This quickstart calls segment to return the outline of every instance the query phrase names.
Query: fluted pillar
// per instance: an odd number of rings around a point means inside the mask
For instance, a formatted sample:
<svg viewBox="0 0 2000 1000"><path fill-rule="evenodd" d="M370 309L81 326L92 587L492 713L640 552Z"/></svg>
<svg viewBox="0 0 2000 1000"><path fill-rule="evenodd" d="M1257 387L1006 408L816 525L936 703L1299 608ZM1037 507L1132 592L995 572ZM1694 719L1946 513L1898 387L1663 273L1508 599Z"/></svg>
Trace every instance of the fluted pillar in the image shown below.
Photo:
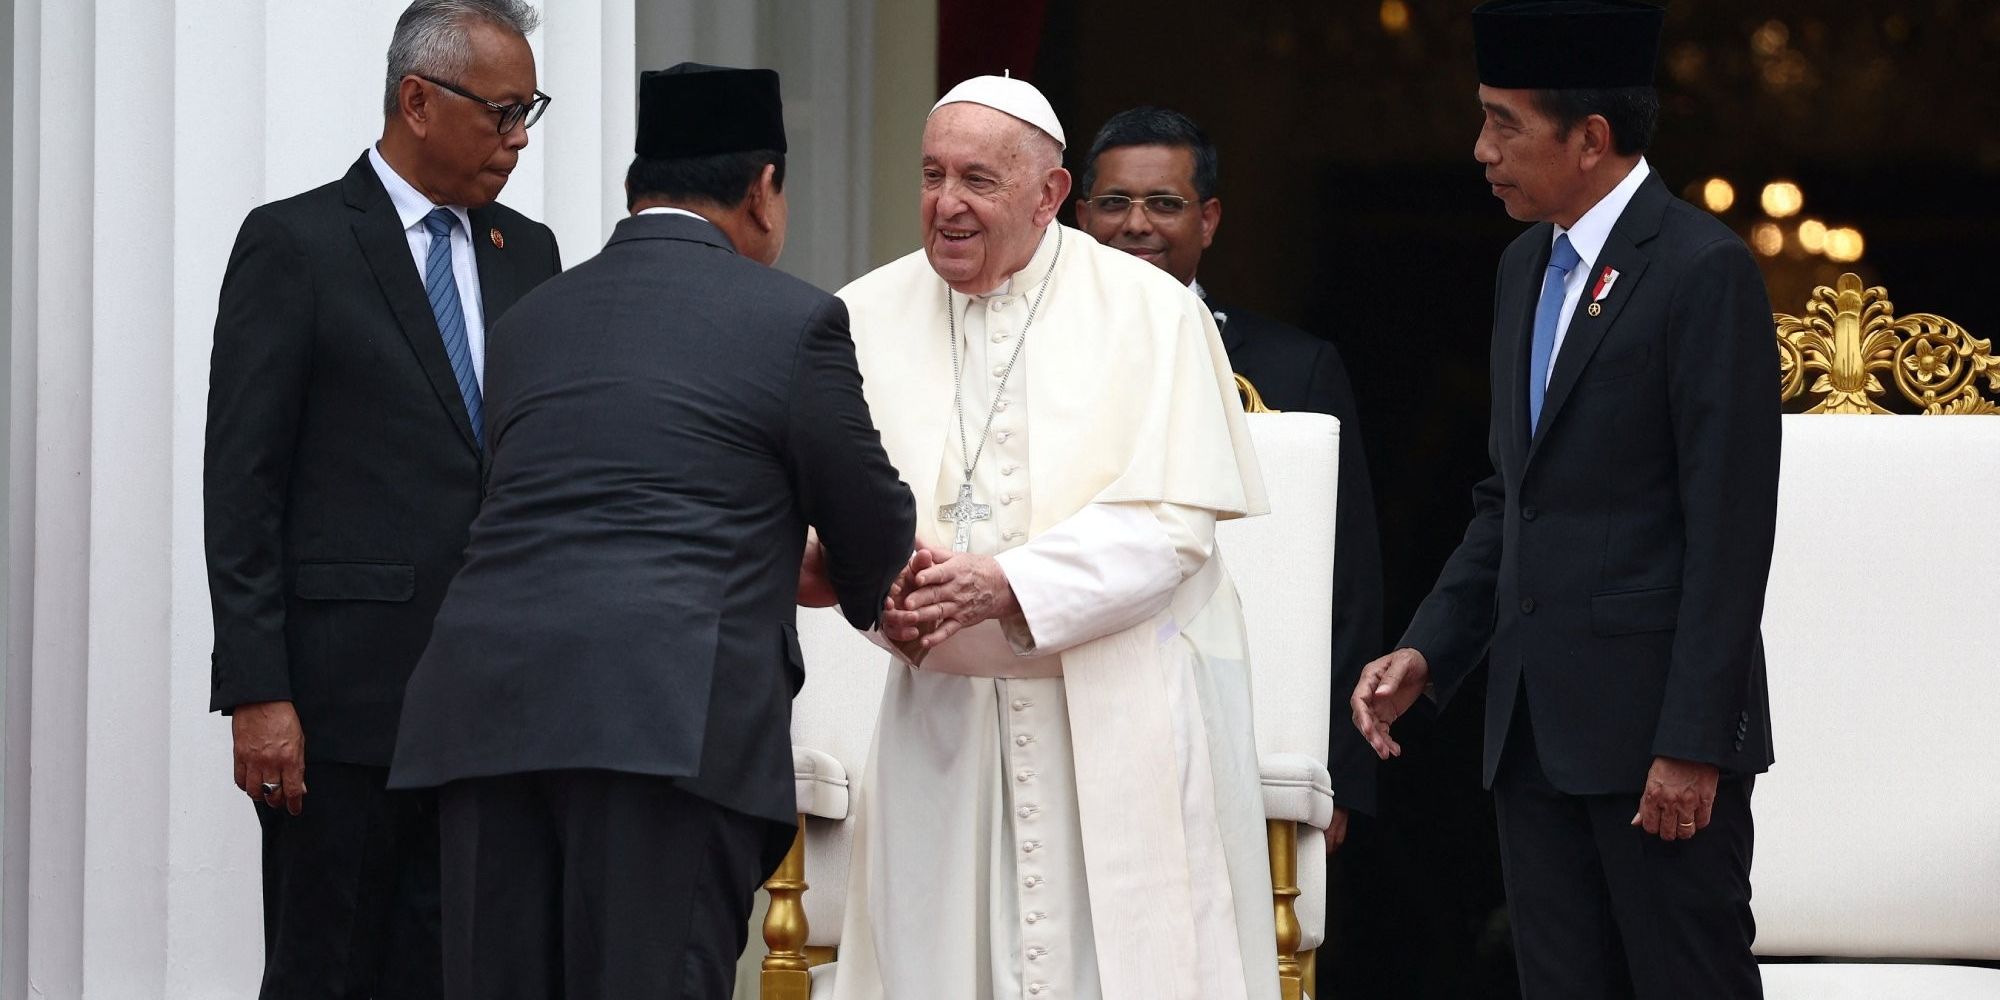
<svg viewBox="0 0 2000 1000"><path fill-rule="evenodd" d="M303 4L240 0L16 0L12 10L11 302L6 353L6 668L0 700L0 1000L89 997L224 1000L254 996L261 963L258 833L252 805L232 784L227 722L207 712L210 631L203 557L200 481L208 362L217 291L236 228L252 206L336 180L380 132L385 51L404 0ZM630 140L634 0L547 0L537 47L543 90L558 96L502 200L554 225L571 262L593 254L623 206L618 189Z"/></svg>

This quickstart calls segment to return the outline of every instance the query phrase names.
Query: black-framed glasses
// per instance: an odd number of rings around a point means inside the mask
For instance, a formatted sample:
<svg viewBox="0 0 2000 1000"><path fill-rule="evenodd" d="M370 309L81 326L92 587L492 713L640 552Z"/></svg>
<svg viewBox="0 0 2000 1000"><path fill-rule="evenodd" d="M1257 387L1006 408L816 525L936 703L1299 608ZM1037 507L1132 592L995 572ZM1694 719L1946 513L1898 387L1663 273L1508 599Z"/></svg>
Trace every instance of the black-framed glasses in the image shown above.
<svg viewBox="0 0 2000 1000"><path fill-rule="evenodd" d="M479 96L453 84L422 74L416 74L419 78L459 96L483 105L498 115L498 133L504 135L513 130L517 125L523 128L531 128L543 114L552 98L536 89L530 103L501 104Z"/></svg>
<svg viewBox="0 0 2000 1000"><path fill-rule="evenodd" d="M1190 200L1176 195L1164 194L1154 194L1137 199L1123 195L1103 195L1086 199L1096 210L1115 215L1122 215L1128 212L1134 204L1141 204L1149 216L1161 218L1175 217L1188 208Z"/></svg>

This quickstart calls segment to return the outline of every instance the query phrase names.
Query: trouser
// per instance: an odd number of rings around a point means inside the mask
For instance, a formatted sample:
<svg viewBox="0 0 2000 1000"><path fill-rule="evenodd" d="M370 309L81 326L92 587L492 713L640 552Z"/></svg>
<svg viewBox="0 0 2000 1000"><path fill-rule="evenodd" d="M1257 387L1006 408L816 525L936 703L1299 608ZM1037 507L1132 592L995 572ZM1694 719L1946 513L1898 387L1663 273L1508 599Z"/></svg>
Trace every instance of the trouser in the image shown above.
<svg viewBox="0 0 2000 1000"><path fill-rule="evenodd" d="M262 839L265 963L260 1000L435 1000L440 994L439 842L436 795L428 791L390 791L385 788L388 768L310 761L305 768L306 795L300 816L257 803Z"/></svg>
<svg viewBox="0 0 2000 1000"><path fill-rule="evenodd" d="M1494 787L1504 877L1524 1000L1592 1000L1702 997L1706 1000L1753 1000L1762 996L1760 973L1750 948L1756 931L1750 905L1753 828L1750 806L1753 778L1724 776L1719 784L1710 825L1690 839L1668 843L1629 824L1641 801L1638 794L1568 795L1549 783L1537 755L1526 710L1517 709Z"/></svg>
<svg viewBox="0 0 2000 1000"><path fill-rule="evenodd" d="M670 779L600 770L566 770L459 780L441 788L445 995L452 1000L718 1000L732 995L736 961L745 946L754 895L792 831L784 826L724 808L680 789Z"/></svg>

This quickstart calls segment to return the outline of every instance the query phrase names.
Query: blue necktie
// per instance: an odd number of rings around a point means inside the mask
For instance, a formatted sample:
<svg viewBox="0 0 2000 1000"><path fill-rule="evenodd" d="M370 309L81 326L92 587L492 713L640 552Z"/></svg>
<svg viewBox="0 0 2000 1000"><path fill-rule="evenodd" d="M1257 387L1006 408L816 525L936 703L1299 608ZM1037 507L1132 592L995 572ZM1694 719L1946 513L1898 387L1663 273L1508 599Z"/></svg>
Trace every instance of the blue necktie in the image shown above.
<svg viewBox="0 0 2000 1000"><path fill-rule="evenodd" d="M1531 436L1538 424L1543 405L1556 335L1565 294L1566 275L1580 263L1580 258L1565 233L1556 239L1545 274L1543 286L1536 312L1531 349L1528 394Z"/></svg>
<svg viewBox="0 0 2000 1000"><path fill-rule="evenodd" d="M452 370L461 393L476 441L483 447L483 404L470 350L465 319L452 265L450 233L457 217L449 210L440 206L422 220L431 237L426 264L426 290Z"/></svg>

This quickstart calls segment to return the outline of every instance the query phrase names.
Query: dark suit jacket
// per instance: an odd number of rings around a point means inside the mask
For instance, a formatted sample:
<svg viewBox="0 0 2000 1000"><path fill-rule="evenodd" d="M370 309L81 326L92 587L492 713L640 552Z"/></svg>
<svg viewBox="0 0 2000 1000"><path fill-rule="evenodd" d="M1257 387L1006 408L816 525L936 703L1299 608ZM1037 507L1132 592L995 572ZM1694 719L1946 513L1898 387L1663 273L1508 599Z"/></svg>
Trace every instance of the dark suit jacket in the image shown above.
<svg viewBox="0 0 2000 1000"><path fill-rule="evenodd" d="M1376 510L1352 387L1344 364L1334 345L1287 324L1210 300L1232 368L1253 384L1266 404L1274 410L1325 413L1337 417L1341 423L1332 622L1333 706L1329 766L1338 805L1374 814L1379 760L1357 729L1347 724L1349 699L1363 666L1383 652L1383 578Z"/></svg>
<svg viewBox="0 0 2000 1000"><path fill-rule="evenodd" d="M1774 537L1781 433L1770 306L1759 271L1741 240L1712 216L1674 197L1655 175L1645 181L1614 226L1556 357L1538 431L1530 432L1526 409L1529 350L1534 316L1553 236L1550 224L1535 225L1509 247L1499 267L1492 346L1490 450L1495 473L1474 488L1475 518L1401 642L1425 654L1442 698L1490 651L1491 679L1486 719L1485 781L1492 782L1518 692L1524 689L1543 768L1558 789L1574 794L1639 792L1655 755L1707 762L1735 774L1760 773L1773 762L1760 623ZM1588 314L1591 290L1607 265L1620 272L1598 316Z"/></svg>
<svg viewBox="0 0 2000 1000"><path fill-rule="evenodd" d="M624 220L601 255L554 279L523 300L501 325L490 358L486 410L493 468L466 560L438 617L434 637L411 682L391 784L430 786L461 778L565 768L605 769L675 778L683 788L726 807L787 824L795 815L789 729L790 701L804 680L795 626L796 588L807 525L816 527L828 552L830 575L850 623L870 628L912 548L914 502L884 452L865 402L844 306L833 296L736 254L722 232L701 219L664 214Z"/></svg>
<svg viewBox="0 0 2000 1000"><path fill-rule="evenodd" d="M384 766L391 756L404 685L429 636L432 618L458 565L480 497L482 460L407 238L387 193L364 154L341 181L251 211L241 229L223 280L212 357L204 471L205 542L214 625L212 710L268 700L292 700L301 717L308 759ZM487 330L528 290L561 269L555 239L546 227L497 204L469 212ZM502 233L504 249L487 236L490 229Z"/></svg>

